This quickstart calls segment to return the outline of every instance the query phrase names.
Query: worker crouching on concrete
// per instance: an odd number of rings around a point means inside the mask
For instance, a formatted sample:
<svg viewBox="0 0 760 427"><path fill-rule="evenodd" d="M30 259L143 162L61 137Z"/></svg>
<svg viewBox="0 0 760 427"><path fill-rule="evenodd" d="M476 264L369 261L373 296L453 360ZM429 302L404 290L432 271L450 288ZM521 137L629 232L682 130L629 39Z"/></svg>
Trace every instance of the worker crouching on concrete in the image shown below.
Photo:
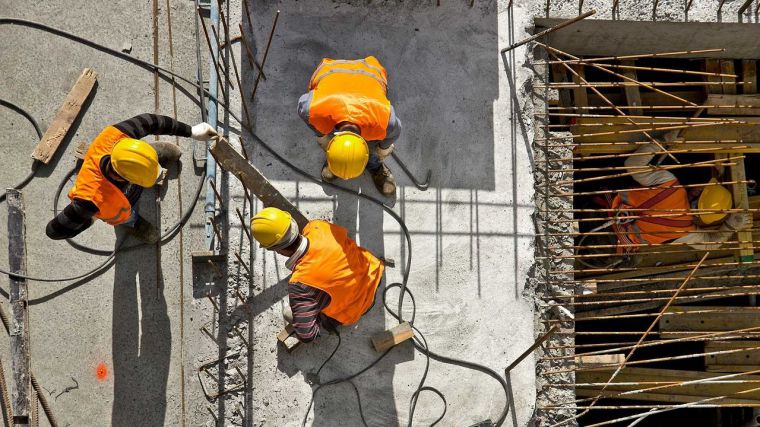
<svg viewBox="0 0 760 427"><path fill-rule="evenodd" d="M375 294L383 274L384 266L382 261L360 246L348 236L346 229L323 220L312 220L299 232L298 226L289 213L270 207L262 210L251 219L251 230L254 237L263 247L289 258L284 264L292 271L288 286L289 306L282 311L285 321L292 324L299 341L310 342L320 333L320 327L331 330L337 326L356 323L373 305Z"/></svg>
<svg viewBox="0 0 760 427"><path fill-rule="evenodd" d="M90 144L74 185L68 195L72 202L47 224L46 233L52 239L62 239L74 237L91 226L96 218L115 226L124 225L127 232L145 243L155 243L161 238L157 228L136 213L136 204L144 188L152 187L163 172L161 166L177 161L181 155L181 151L177 145L163 142L147 143L139 139L151 134L183 136L205 141L216 135L216 131L207 122L191 126L168 117L154 114L142 114L104 129Z"/></svg>
<svg viewBox="0 0 760 427"><path fill-rule="evenodd" d="M396 190L395 180L389 168L384 164L384 160L394 149L394 142L401 132L401 124L387 96L387 72L374 56L356 60L343 60L323 59L310 79L308 92L300 97L298 105L299 116L317 133L319 146L326 152L326 161L322 169L321 176L324 181L331 182L337 177L348 180L358 177L366 169L370 174L377 189L385 196L392 196Z"/></svg>
<svg viewBox="0 0 760 427"><path fill-rule="evenodd" d="M661 149L653 144L647 144L638 149L635 156L631 156L626 159L625 164L635 181L648 189L618 193L611 203L615 215L619 217L612 225L618 239L618 253L638 251L642 245L650 244L655 245L669 242L684 243L698 250L714 250L731 237L735 231L750 227L752 223L751 217L746 213L742 212L727 213L733 206L731 193L714 178L710 179L709 185L685 189L674 174L667 170L655 168L642 172L642 167L648 166L655 154ZM696 209L696 214L691 214L690 209ZM624 216L632 216L627 221Z"/></svg>

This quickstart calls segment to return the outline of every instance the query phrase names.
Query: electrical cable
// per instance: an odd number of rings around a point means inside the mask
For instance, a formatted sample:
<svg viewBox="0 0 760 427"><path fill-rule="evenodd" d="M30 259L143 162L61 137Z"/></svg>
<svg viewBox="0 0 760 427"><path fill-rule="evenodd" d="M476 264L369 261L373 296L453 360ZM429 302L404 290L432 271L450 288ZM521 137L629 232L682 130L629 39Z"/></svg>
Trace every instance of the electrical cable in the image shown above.
<svg viewBox="0 0 760 427"><path fill-rule="evenodd" d="M404 296L408 293L413 302L413 296L407 285L412 259L411 235L402 218L388 206L378 199L333 183L325 182L303 170L285 158L261 139L231 110L227 104L214 97L202 86L164 68L133 57L73 34L38 22L14 18L0 18L0 25L13 24L25 26L48 32L105 52L154 72L160 71L165 74L164 79L171 76L188 84L206 94L227 110L228 114L240 124L242 129L246 130L256 142L278 160L298 174L311 181L367 200L379 206L398 223L407 243L408 252L406 265L402 274L402 281L387 286L383 296L383 304L386 310L401 323L403 319L402 311ZM434 388L424 385L429 366L429 359L432 358L441 362L460 366L482 372L497 379L505 392L505 400L504 409L494 425L501 426L506 419L509 409L509 393L507 381L497 373L486 366L440 355L429 350L424 336L413 324L416 307L412 311L412 319L409 323L420 338L414 337L414 346L426 356L426 368L420 384L410 399L410 413L408 426L411 425L418 397L424 391L435 392L444 402L444 412L433 424L439 422L446 413L446 401L441 392ZM319 384L312 393L312 400L309 406L310 410L315 392L325 386L348 382L373 367L391 351L392 347L367 366L354 374ZM396 287L400 288L397 312L392 311L388 305L385 297L388 290ZM337 352L338 346L324 363L323 367ZM29 280L46 281L67 281L73 279L61 280L44 280L29 278ZM180 90L189 98L198 101L185 90ZM22 277L11 273L0 269L0 272L11 276ZM119 249L118 246L109 257L113 257ZM179 227L172 231L177 231L184 223L180 220ZM360 406L361 419L366 423ZM355 390L359 399L358 389L351 383ZM192 213L193 202L189 211Z"/></svg>
<svg viewBox="0 0 760 427"><path fill-rule="evenodd" d="M44 136L38 123L32 115L22 108L4 99L0 99L0 104L18 113L26 118L34 128L39 140ZM41 164L38 160L34 160L32 164L30 173L17 184L12 187L14 189L19 190L26 186L34 177ZM6 200L6 194L4 191L0 196L0 203Z"/></svg>

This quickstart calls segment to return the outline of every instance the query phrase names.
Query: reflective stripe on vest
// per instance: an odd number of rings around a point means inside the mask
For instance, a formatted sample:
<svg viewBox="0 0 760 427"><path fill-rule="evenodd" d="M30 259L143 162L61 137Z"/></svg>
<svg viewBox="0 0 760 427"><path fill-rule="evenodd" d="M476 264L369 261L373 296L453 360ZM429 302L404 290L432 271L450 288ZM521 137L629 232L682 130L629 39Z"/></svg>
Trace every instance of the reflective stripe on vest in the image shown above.
<svg viewBox="0 0 760 427"><path fill-rule="evenodd" d="M362 137L369 141L377 141L385 139L390 115L390 102L387 98L387 73L376 58L371 56L358 60L335 60L324 58L311 77L308 88L312 93L309 109L309 124L321 134L330 134L340 122L349 122L358 126Z"/></svg>
<svg viewBox="0 0 760 427"><path fill-rule="evenodd" d="M131 214L132 207L123 192L106 178L100 169L100 162L103 156L110 155L114 145L123 138L128 138L128 136L113 126L109 126L98 135L90 145L74 185L67 196L71 199L78 199L90 201L99 209L95 217L113 225L117 225L128 220Z"/></svg>
<svg viewBox="0 0 760 427"><path fill-rule="evenodd" d="M633 219L628 223L619 225L614 228L621 246L628 244L657 244L676 239L685 235L684 231L691 231L695 229L692 216L689 212L690 208L686 191L682 188L673 188L679 182L675 179L659 185L657 188L619 193L613 201L612 208L617 209L617 216L625 216L627 209L651 209L651 212L644 210L631 211L631 215L639 217ZM685 214L669 217L660 217L656 215L668 215L680 210ZM639 246L622 248L618 247L619 251L623 249L629 252L636 251Z"/></svg>
<svg viewBox="0 0 760 427"><path fill-rule="evenodd" d="M308 250L297 263L290 279L290 283L299 283L319 289L329 294L332 299L322 313L346 325L357 322L374 301L376 291L385 270L381 261L364 248L360 247L348 236L346 228L320 220L312 220L303 228L302 233L309 241Z"/></svg>

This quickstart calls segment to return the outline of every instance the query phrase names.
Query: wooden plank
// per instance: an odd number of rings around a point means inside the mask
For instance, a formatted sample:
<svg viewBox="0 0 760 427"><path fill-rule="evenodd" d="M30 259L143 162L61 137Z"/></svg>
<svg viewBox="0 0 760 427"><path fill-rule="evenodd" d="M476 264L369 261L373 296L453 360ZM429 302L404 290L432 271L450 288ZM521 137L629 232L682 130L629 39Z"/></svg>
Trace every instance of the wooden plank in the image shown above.
<svg viewBox="0 0 760 427"><path fill-rule="evenodd" d="M404 322L390 329L374 335L371 338L372 343L376 351L380 353L384 352L392 347L401 343L413 337L414 333L409 322Z"/></svg>
<svg viewBox="0 0 760 427"><path fill-rule="evenodd" d="M738 244L739 248L737 252L737 257L740 262L752 262L754 258L753 239L752 232L746 229L737 232L737 239L740 243ZM731 186L734 208L741 209L749 209L749 203L746 183L736 183ZM746 175L744 159L738 159L733 162L735 166L730 166L731 178L734 181L746 181ZM750 215L747 213L737 213L740 215Z"/></svg>
<svg viewBox="0 0 760 427"><path fill-rule="evenodd" d="M301 229L308 223L308 219L286 198L265 178L261 172L250 163L239 153L224 139L220 139L211 143L209 150L221 167L239 179L244 186L263 202L264 207L275 207L289 212L292 216Z"/></svg>
<svg viewBox="0 0 760 427"><path fill-rule="evenodd" d="M717 383L704 383L698 383L650 390L645 393L639 393L624 395L618 398L623 399L681 403L700 400L705 398L735 394L742 391L756 389L757 384ZM614 383L635 382L678 382L709 379L724 375L717 373L709 373L694 371L627 367L615 377ZM595 383L599 386L581 386L576 389L577 397L595 396L616 369L612 367L589 370L581 370L576 373L576 383ZM760 404L760 389L740 394L718 401L722 403L753 404ZM656 385L618 385L612 384L606 388L611 395L619 392L651 387L656 387ZM741 376L741 380L753 380L760 381L760 376L755 375Z"/></svg>
<svg viewBox="0 0 760 427"><path fill-rule="evenodd" d="M742 60L742 71L743 91L744 94L757 94L757 67L756 60Z"/></svg>
<svg viewBox="0 0 760 427"><path fill-rule="evenodd" d="M577 118L576 125L571 127L573 135L587 135L574 138L575 143L594 143L625 142L646 141L646 137L640 132L632 132L636 130L650 130L650 132L665 132L668 130L651 131L652 128L683 126L679 124L669 124L679 121L665 118L649 119L633 119L637 125L633 125L623 117L604 117L600 118L586 117ZM682 138L686 141L738 140L742 143L760 143L760 117L746 116L739 116L731 118L740 123L735 124L727 123L687 127L673 130L683 129ZM628 131L624 133L597 135L604 132L619 132Z"/></svg>
<svg viewBox="0 0 760 427"><path fill-rule="evenodd" d="M10 341L11 351L11 362L13 377L12 386L12 399L11 404L15 425L29 425L31 389L29 351L29 331L27 307L27 285L26 280L15 276L9 276L10 283L9 298L11 309ZM10 272L26 275L25 213L23 200L21 192L8 187L7 192L8 218L9 264Z"/></svg>
<svg viewBox="0 0 760 427"><path fill-rule="evenodd" d="M669 97L659 93L647 90L640 93L642 101L642 105L647 106L672 106L681 104ZM698 104L702 104L705 98L704 90L687 88L686 90L668 90L669 93L672 93L688 101ZM604 96L616 105L626 105L626 99L624 93L605 93ZM588 94L589 106L607 106L608 104L602 100L599 96L592 92ZM659 113L666 111L678 111L683 112L683 109L677 108L670 109L661 109L655 110Z"/></svg>
<svg viewBox="0 0 760 427"><path fill-rule="evenodd" d="M624 90L628 106L638 106L642 105L641 95L639 86L633 85L634 86L624 85ZM623 69L622 75L634 80L638 80L636 69ZM643 115L643 109L630 109L627 114L636 115ZM628 65L632 66L636 64L633 60L620 62L624 65Z"/></svg>
<svg viewBox="0 0 760 427"><path fill-rule="evenodd" d="M53 158L58 148L67 135L73 122L77 119L81 112L81 108L93 91L97 80L97 73L91 69L85 68L82 73L57 112L53 120L40 141L37 145L32 154L32 158L46 164Z"/></svg>
<svg viewBox="0 0 760 427"><path fill-rule="evenodd" d="M714 332L729 331L754 327L760 325L760 308L756 307L699 306L672 306L666 311L670 313L679 312L683 314L663 316L659 323L659 330L662 336L670 338L691 336L687 332L693 332L698 331L706 333ZM715 312L704 312L712 309Z"/></svg>
<svg viewBox="0 0 760 427"><path fill-rule="evenodd" d="M626 355L622 353L616 353L614 354L580 356L576 356L575 360L578 367L582 367L584 368L591 367L608 366L612 364L622 365Z"/></svg>
<svg viewBox="0 0 760 427"><path fill-rule="evenodd" d="M720 60L716 59L711 59L707 58L709 59L705 59L705 71L711 73L721 73L721 64ZM705 87L708 94L717 93L724 93L723 86L721 85L709 85ZM715 76L707 76L706 79L709 82L720 82L722 78Z"/></svg>
<svg viewBox="0 0 760 427"><path fill-rule="evenodd" d="M299 348L302 343L297 337L294 329L290 323L278 333L277 338L278 342L282 344L288 353L292 352Z"/></svg>
<svg viewBox="0 0 760 427"><path fill-rule="evenodd" d="M760 94L755 94L733 95L709 94L705 100L704 105L718 105L722 106L735 105L735 108L707 108L706 114L714 116L760 116Z"/></svg>
<svg viewBox="0 0 760 427"><path fill-rule="evenodd" d="M578 107L583 107L588 106L588 98L587 89L584 87L578 87L573 89L574 105ZM577 65L572 66L574 70L578 75L573 74L573 78L572 79L574 83L578 84L582 83L581 78L585 78L585 67Z"/></svg>
<svg viewBox="0 0 760 427"><path fill-rule="evenodd" d="M726 74L735 74L734 60L730 59L725 60L720 60L720 67L721 73ZM722 89L724 94L736 94L737 90L736 91L737 85L735 84L731 84L729 85L722 85ZM737 79L732 77L721 77L721 82L732 82L736 83Z"/></svg>
<svg viewBox="0 0 760 427"><path fill-rule="evenodd" d="M728 351L736 351L731 353L727 353L707 355L704 357L706 370L713 372L745 372L760 369L760 341L755 340L753 341L740 340L738 341L709 341L705 343L705 353Z"/></svg>

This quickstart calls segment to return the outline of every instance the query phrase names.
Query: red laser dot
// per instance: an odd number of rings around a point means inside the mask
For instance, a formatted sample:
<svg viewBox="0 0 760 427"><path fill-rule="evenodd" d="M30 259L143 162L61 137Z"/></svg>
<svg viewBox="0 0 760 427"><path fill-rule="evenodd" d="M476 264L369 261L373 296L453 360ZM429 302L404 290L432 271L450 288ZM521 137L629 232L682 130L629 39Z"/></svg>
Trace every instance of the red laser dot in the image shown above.
<svg viewBox="0 0 760 427"><path fill-rule="evenodd" d="M96 370L96 378L100 381L101 381L105 380L108 376L108 369L107 365L103 362L101 362L97 365Z"/></svg>

